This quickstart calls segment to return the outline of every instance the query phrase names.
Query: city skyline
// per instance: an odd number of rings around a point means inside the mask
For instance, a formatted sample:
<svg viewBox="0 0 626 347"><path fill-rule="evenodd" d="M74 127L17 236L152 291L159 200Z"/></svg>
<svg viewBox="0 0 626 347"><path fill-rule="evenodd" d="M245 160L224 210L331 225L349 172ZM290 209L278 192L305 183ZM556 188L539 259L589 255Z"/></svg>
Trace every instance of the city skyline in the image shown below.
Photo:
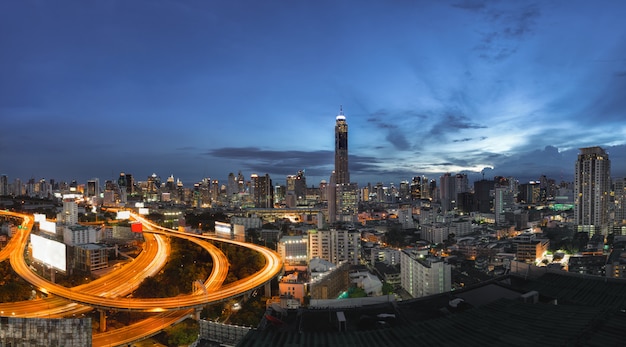
<svg viewBox="0 0 626 347"><path fill-rule="evenodd" d="M350 128L350 179L360 184L397 183L417 175L435 179L445 172L468 174L470 181L497 175L517 177L522 182L545 175L556 180L572 181L579 148L599 146L606 150L612 162L611 177L626 176L626 101L623 97L626 87L626 27L621 17L626 4L610 0L601 6L583 1L539 3L459 0L433 3L322 2L295 4L241 1L223 3L150 1L79 4L67 2L5 2L0 4L0 73L0 117L3 125L0 137L0 172L11 179L46 178L84 182L93 177L114 179L122 172L132 173L136 180L144 180L154 172L164 179L173 175L189 186L207 176L224 182L229 172L270 176L279 185L289 175L305 170L309 187L329 178L334 166L333 126L341 104Z"/></svg>

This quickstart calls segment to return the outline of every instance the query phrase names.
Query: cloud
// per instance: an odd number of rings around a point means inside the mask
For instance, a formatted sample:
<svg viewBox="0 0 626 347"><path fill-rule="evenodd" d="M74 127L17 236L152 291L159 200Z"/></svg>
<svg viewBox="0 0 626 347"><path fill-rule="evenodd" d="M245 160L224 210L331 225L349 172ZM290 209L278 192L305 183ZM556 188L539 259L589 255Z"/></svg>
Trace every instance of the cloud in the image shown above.
<svg viewBox="0 0 626 347"><path fill-rule="evenodd" d="M451 112L447 112L437 123L433 125L430 131L430 135L444 135L447 133L457 132L461 130L468 129L483 129L488 127L472 122L466 115L456 115Z"/></svg>
<svg viewBox="0 0 626 347"><path fill-rule="evenodd" d="M534 29L537 19L541 14L540 8L532 4L519 8L509 9L497 8L494 6L479 12L483 15L482 21L487 24L487 28L481 31L479 43L474 46L474 50L478 52L478 56L486 61L496 62L504 60L517 52L521 41L534 33ZM484 6L479 9L482 10Z"/></svg>
<svg viewBox="0 0 626 347"><path fill-rule="evenodd" d="M458 143L463 142L469 142L475 140L482 141L488 138L484 136L482 136L478 138L465 138L453 140L452 142Z"/></svg>
<svg viewBox="0 0 626 347"><path fill-rule="evenodd" d="M404 133L404 129L400 128L395 120L399 118L411 118L415 117L424 119L424 116L413 111L408 111L400 112L403 116L394 116L391 112L384 110L380 110L373 113L367 118L367 122L374 124L378 129L387 129L387 134L384 138L397 150L404 151L409 150L413 147Z"/></svg>

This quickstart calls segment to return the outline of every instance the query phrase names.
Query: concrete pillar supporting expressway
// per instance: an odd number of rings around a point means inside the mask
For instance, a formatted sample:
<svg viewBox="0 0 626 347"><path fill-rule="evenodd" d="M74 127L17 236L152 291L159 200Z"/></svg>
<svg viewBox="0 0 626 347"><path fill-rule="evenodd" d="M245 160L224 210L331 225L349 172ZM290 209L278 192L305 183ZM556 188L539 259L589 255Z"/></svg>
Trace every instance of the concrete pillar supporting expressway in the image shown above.
<svg viewBox="0 0 626 347"><path fill-rule="evenodd" d="M100 314L99 323L99 331L102 333L106 332L106 310L105 310L102 309L98 310Z"/></svg>
<svg viewBox="0 0 626 347"><path fill-rule="evenodd" d="M271 298L272 295L271 290L271 281L270 283L269 281L265 283L264 288L264 296L270 298Z"/></svg>

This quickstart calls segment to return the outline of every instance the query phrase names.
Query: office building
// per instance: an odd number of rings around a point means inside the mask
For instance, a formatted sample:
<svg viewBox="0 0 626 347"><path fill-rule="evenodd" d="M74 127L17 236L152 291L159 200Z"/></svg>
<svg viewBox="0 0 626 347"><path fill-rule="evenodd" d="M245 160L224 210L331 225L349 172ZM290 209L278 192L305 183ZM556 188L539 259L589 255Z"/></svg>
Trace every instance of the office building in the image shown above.
<svg viewBox="0 0 626 347"><path fill-rule="evenodd" d="M100 194L99 178L94 178L94 179L88 180L87 183L87 187L86 196L89 197L98 197Z"/></svg>
<svg viewBox="0 0 626 347"><path fill-rule="evenodd" d="M512 191L506 186L497 186L494 190L494 211L496 224L501 226L506 224L505 212L512 212L514 205L514 195Z"/></svg>
<svg viewBox="0 0 626 347"><path fill-rule="evenodd" d="M488 180L482 179L482 180L474 182L474 191L476 202L477 202L478 212L483 213L492 213L493 196L493 190L495 186L495 182L492 180Z"/></svg>
<svg viewBox="0 0 626 347"><path fill-rule="evenodd" d="M251 181L253 192L252 191L254 207L259 208L274 208L274 189L269 174L265 174L265 176L259 176L256 174L251 174Z"/></svg>
<svg viewBox="0 0 626 347"><path fill-rule="evenodd" d="M605 150L597 146L595 147L581 148L575 166L574 186L575 200L575 222L578 227L578 232L587 232L591 235L596 234L601 234L606 235L608 231L609 219L609 215L608 211L610 196L610 162L609 157Z"/></svg>
<svg viewBox="0 0 626 347"><path fill-rule="evenodd" d="M613 228L613 232L618 235L625 235L622 231L626 226L626 178L619 178L614 180L615 207L614 223Z"/></svg>

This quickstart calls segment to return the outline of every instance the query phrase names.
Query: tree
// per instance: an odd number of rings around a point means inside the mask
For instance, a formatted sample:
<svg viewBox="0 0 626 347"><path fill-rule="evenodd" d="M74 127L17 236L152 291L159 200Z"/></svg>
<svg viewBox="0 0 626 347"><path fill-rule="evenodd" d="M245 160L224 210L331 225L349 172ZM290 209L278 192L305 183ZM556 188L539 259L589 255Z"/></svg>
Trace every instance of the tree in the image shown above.
<svg viewBox="0 0 626 347"><path fill-rule="evenodd" d="M198 332L199 328L198 323L192 320L186 320L181 323L167 329L165 331L167 338L166 338L169 346L173 346L188 345L192 343L196 340L198 336Z"/></svg>
<svg viewBox="0 0 626 347"><path fill-rule="evenodd" d="M383 295L387 295L393 293L394 287L393 285L387 282L383 282L382 291Z"/></svg>
<svg viewBox="0 0 626 347"><path fill-rule="evenodd" d="M351 298L356 298L367 297L367 294L363 288L359 287L351 287L348 291L348 297Z"/></svg>

